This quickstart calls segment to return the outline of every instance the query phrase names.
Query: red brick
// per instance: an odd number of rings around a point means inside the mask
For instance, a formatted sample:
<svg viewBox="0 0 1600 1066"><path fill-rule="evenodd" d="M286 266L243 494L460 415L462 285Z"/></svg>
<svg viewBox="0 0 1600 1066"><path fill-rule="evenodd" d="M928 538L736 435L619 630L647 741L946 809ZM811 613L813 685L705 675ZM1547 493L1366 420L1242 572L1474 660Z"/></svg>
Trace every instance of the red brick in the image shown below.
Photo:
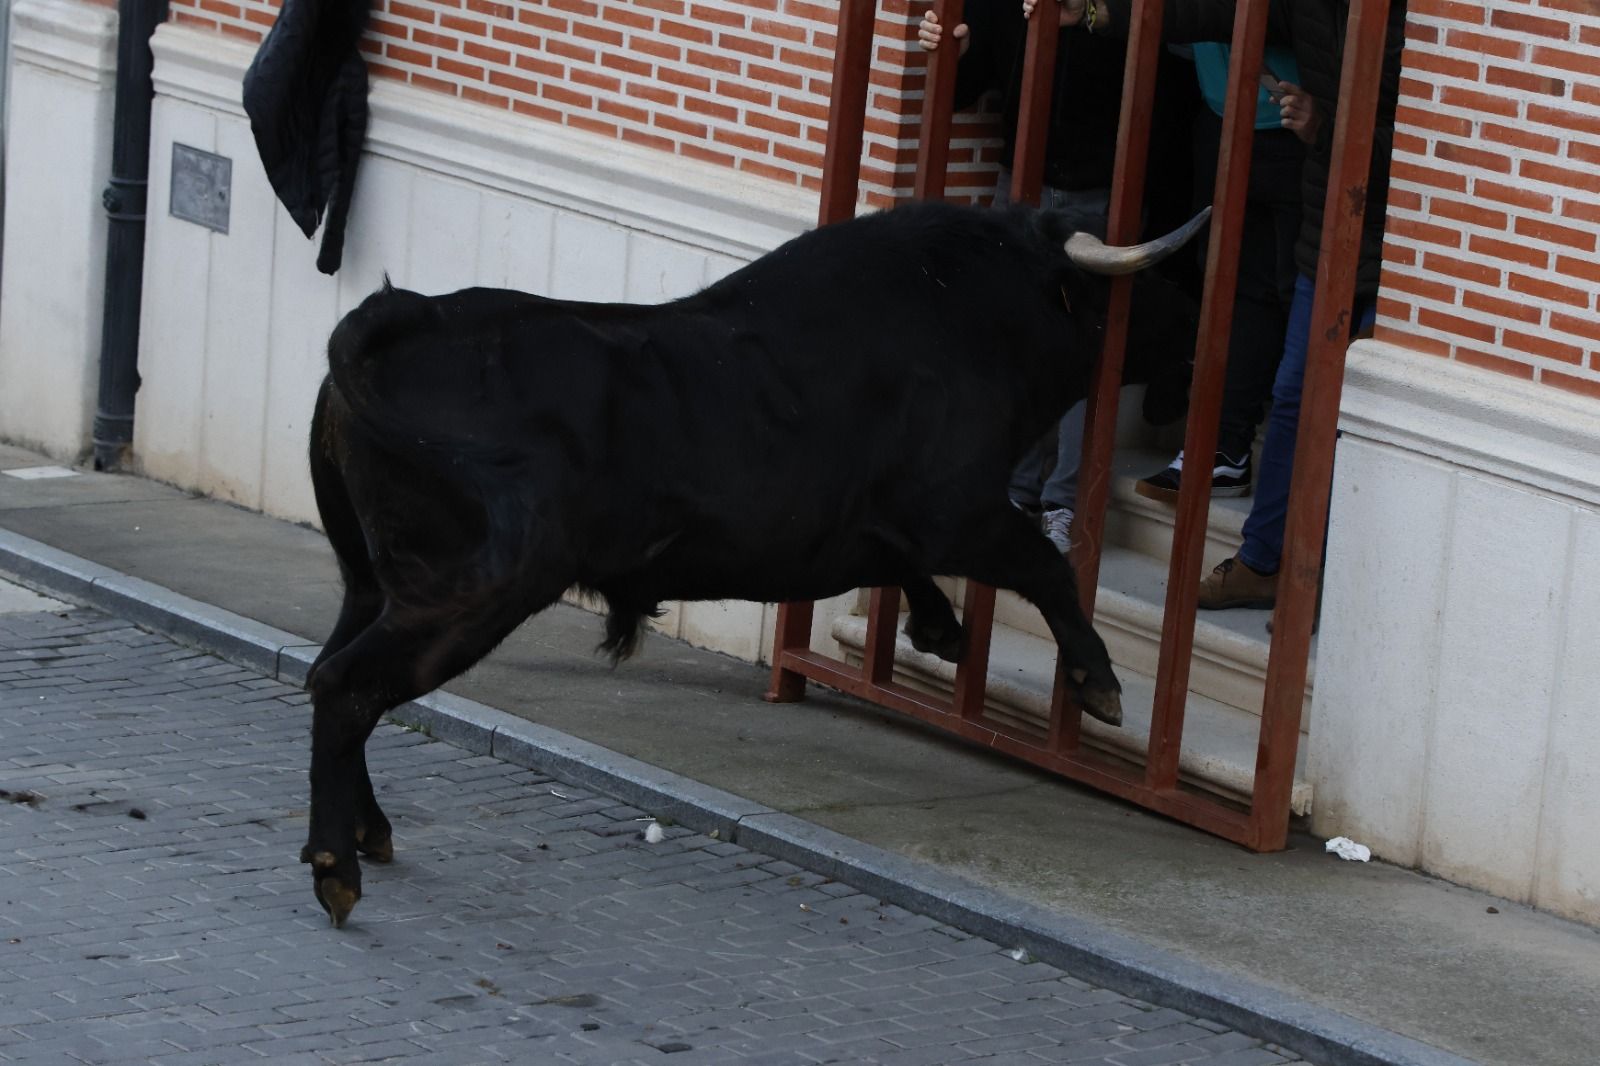
<svg viewBox="0 0 1600 1066"><path fill-rule="evenodd" d="M1548 369L1541 371L1540 380L1561 389L1593 398L1600 399L1600 378L1588 377L1579 377Z"/></svg>
<svg viewBox="0 0 1600 1066"><path fill-rule="evenodd" d="M1414 266L1418 259L1418 254L1415 248L1397 245L1385 240L1382 257L1384 263L1407 267Z"/></svg>
<svg viewBox="0 0 1600 1066"><path fill-rule="evenodd" d="M1475 25L1483 25L1485 16L1484 6L1480 3L1459 2L1459 0L1412 0L1408 6L1408 14L1412 17L1427 16Z"/></svg>
<svg viewBox="0 0 1600 1066"><path fill-rule="evenodd" d="M1455 359L1464 364L1509 375L1527 380L1532 380L1534 371L1530 364L1505 358L1501 356L1464 348L1456 350Z"/></svg>
<svg viewBox="0 0 1600 1066"><path fill-rule="evenodd" d="M635 10L629 6L610 5L605 8L603 18L609 24L622 25L633 29L654 30L657 21L655 17Z"/></svg>
<svg viewBox="0 0 1600 1066"><path fill-rule="evenodd" d="M1419 214L1423 213L1424 198L1419 192L1399 189L1391 186L1388 198L1388 208L1390 213L1406 213Z"/></svg>
<svg viewBox="0 0 1600 1066"><path fill-rule="evenodd" d="M1430 82L1402 76L1399 82L1399 89L1400 99L1404 101L1430 103L1435 100L1435 86Z"/></svg>
<svg viewBox="0 0 1600 1066"><path fill-rule="evenodd" d="M541 86L540 95L544 98L574 108L589 110L594 107L594 98L586 94L575 92L559 84L547 82Z"/></svg>
<svg viewBox="0 0 1600 1066"><path fill-rule="evenodd" d="M1461 304L1463 309L1481 312L1529 324L1537 324L1543 317L1543 309L1538 305L1504 299L1500 297L1471 290L1463 290Z"/></svg>
<svg viewBox="0 0 1600 1066"><path fill-rule="evenodd" d="M1413 49L1406 52L1405 69L1409 72L1425 71L1435 74L1476 82L1480 79L1481 66L1479 62L1462 59L1454 55L1444 55L1427 51Z"/></svg>
<svg viewBox="0 0 1600 1066"><path fill-rule="evenodd" d="M762 107L770 107L773 97L771 92L728 80L719 80L716 84L717 93L722 96L739 100Z"/></svg>
<svg viewBox="0 0 1600 1066"><path fill-rule="evenodd" d="M1600 16L1600 0L1537 0L1540 6L1547 9L1558 10L1594 16Z"/></svg>
<svg viewBox="0 0 1600 1066"><path fill-rule="evenodd" d="M1413 320L1413 313L1415 309L1412 305L1400 301L1390 296L1380 293L1376 301L1376 312L1379 317L1391 321L1396 321L1410 324Z"/></svg>
<svg viewBox="0 0 1600 1066"><path fill-rule="evenodd" d="M728 74L738 74L741 70L741 61L733 57L717 53L693 49L688 49L687 58L696 68Z"/></svg>
<svg viewBox="0 0 1600 1066"><path fill-rule="evenodd" d="M668 19L663 19L659 21L658 29L660 33L666 36L699 44L710 44L714 38L713 33L703 27L688 23L680 22Z"/></svg>
<svg viewBox="0 0 1600 1066"><path fill-rule="evenodd" d="M1582 133L1591 136L1600 137L1600 114L1583 112L1537 104L1530 104L1527 113L1527 120L1557 127L1564 130ZM1600 60L1596 61L1596 74L1600 76Z"/></svg>
<svg viewBox="0 0 1600 1066"><path fill-rule="evenodd" d="M429 25L435 24L436 12L432 9L401 2L397 0L390 0L387 11L391 16Z"/></svg>
<svg viewBox="0 0 1600 1066"><path fill-rule="evenodd" d="M1590 189L1594 183L1594 174L1585 170L1557 166L1525 158L1519 162L1518 175L1524 178L1566 186L1575 189Z"/></svg>
<svg viewBox="0 0 1600 1066"><path fill-rule="evenodd" d="M576 83L608 93L620 93L622 89L622 83L619 79L612 76L583 68L575 67L569 69L569 79Z"/></svg>
<svg viewBox="0 0 1600 1066"><path fill-rule="evenodd" d="M653 69L652 65L614 52L603 52L600 57L600 64L607 68L617 70L643 78L649 78Z"/></svg>
<svg viewBox="0 0 1600 1066"><path fill-rule="evenodd" d="M534 8L522 8L517 13L518 22L527 25L533 26L551 33L568 33L570 23L567 18L552 15L542 10Z"/></svg>
<svg viewBox="0 0 1600 1066"><path fill-rule="evenodd" d="M510 65L512 61L512 56L510 52L503 49L491 48L476 41L468 40L463 42L463 53L468 56L485 62L503 65Z"/></svg>
<svg viewBox="0 0 1600 1066"><path fill-rule="evenodd" d="M1502 279L1502 271L1493 265L1468 261L1430 251L1423 255L1423 265L1426 270L1433 273L1491 286L1500 284Z"/></svg>
<svg viewBox="0 0 1600 1066"><path fill-rule="evenodd" d="M1582 366L1585 352L1582 347L1563 343L1544 337L1527 334L1508 329L1503 332L1501 344L1505 347L1577 366Z"/></svg>
<svg viewBox="0 0 1600 1066"><path fill-rule="evenodd" d="M1434 153L1435 158L1462 166L1502 174L1510 174L1512 167L1511 157L1502 153L1492 152L1447 141L1436 142Z"/></svg>
<svg viewBox="0 0 1600 1066"><path fill-rule="evenodd" d="M1531 191L1514 186L1505 185L1478 178L1473 183L1473 192L1478 197L1548 214L1553 210L1554 202L1553 198L1547 194Z"/></svg>
<svg viewBox="0 0 1600 1066"><path fill-rule="evenodd" d="M512 99L512 110L517 113L556 123L560 123L564 116L560 111L526 100L516 98Z"/></svg>
<svg viewBox="0 0 1600 1066"><path fill-rule="evenodd" d="M402 81L407 80L407 70L401 68L382 63L374 63L369 65L369 70L375 75L389 80Z"/></svg>
<svg viewBox="0 0 1600 1066"><path fill-rule="evenodd" d="M777 101L779 109L786 113L795 115L801 118L817 121L826 121L830 110L826 104L790 97L780 96Z"/></svg>
<svg viewBox="0 0 1600 1066"><path fill-rule="evenodd" d="M1590 340L1600 342L1600 316L1579 317L1558 313L1551 313L1549 324L1549 329L1571 335L1584 337Z"/></svg>
<svg viewBox="0 0 1600 1066"><path fill-rule="evenodd" d="M1390 269L1384 269L1380 282L1380 291L1395 291L1421 297L1445 304L1455 304L1458 293L1457 287L1433 279L1400 272Z"/></svg>
<svg viewBox="0 0 1600 1066"><path fill-rule="evenodd" d="M1459 230L1427 222L1401 217L1392 217L1387 221L1386 232L1388 236L1432 244L1441 248L1460 249L1463 235Z"/></svg>
<svg viewBox="0 0 1600 1066"><path fill-rule="evenodd" d="M677 107L679 99L678 94L662 89L654 85L629 82L625 87L625 95L649 101L658 105L669 107Z"/></svg>
<svg viewBox="0 0 1600 1066"><path fill-rule="evenodd" d="M484 81L486 73L483 67L446 58L440 58L437 62L437 67L441 72L470 81Z"/></svg>
<svg viewBox="0 0 1600 1066"><path fill-rule="evenodd" d="M1506 59L1522 59L1527 46L1523 42L1510 39L1500 35L1494 35L1453 28L1446 34L1445 42L1448 47Z"/></svg>
<svg viewBox="0 0 1600 1066"><path fill-rule="evenodd" d="M373 18L369 23L369 30L372 35L391 37L402 40L406 39L409 29L405 24L377 18Z"/></svg>
<svg viewBox="0 0 1600 1066"><path fill-rule="evenodd" d="M1556 138L1535 133L1524 126L1508 126L1485 122L1480 132L1481 139L1488 142L1507 145L1525 150L1554 156L1559 154L1561 141Z"/></svg>
<svg viewBox="0 0 1600 1066"><path fill-rule="evenodd" d="M1572 71L1587 77L1593 77L1596 72L1596 60L1592 54L1549 47L1536 47L1533 51L1531 59L1534 64Z"/></svg>
<svg viewBox="0 0 1600 1066"><path fill-rule="evenodd" d="M1441 31L1438 27L1425 25L1409 21L1405 28L1405 36L1408 41L1413 41L1425 44L1437 44L1441 36ZM1410 53L1408 50L1403 61L1405 65L1409 67Z"/></svg>
<svg viewBox="0 0 1600 1066"><path fill-rule="evenodd" d="M565 123L570 127L614 139L618 137L620 131L618 125L581 114L570 114L565 117Z"/></svg>
<svg viewBox="0 0 1600 1066"><path fill-rule="evenodd" d="M631 6L650 9L682 17L687 13L687 4L682 0L629 0Z"/></svg>
<svg viewBox="0 0 1600 1066"><path fill-rule="evenodd" d="M1515 222L1514 229L1517 234L1539 240L1562 244L1584 251L1594 252L1598 243L1594 231L1587 231L1559 225L1541 219L1520 217Z"/></svg>
<svg viewBox="0 0 1600 1066"><path fill-rule="evenodd" d="M430 54L394 43L390 43L385 46L385 53L387 57L398 62L425 68L431 67L433 63L433 58Z"/></svg>
<svg viewBox="0 0 1600 1066"><path fill-rule="evenodd" d="M733 130L718 128L713 130L712 140L717 143L721 143L750 152L761 154L765 154L769 151L771 146L768 140L751 136L747 134Z"/></svg>
<svg viewBox="0 0 1600 1066"><path fill-rule="evenodd" d="M1600 203L1590 203L1567 197L1563 203L1562 214L1567 217L1594 223L1600 223Z"/></svg>
<svg viewBox="0 0 1600 1066"><path fill-rule="evenodd" d="M1528 13L1505 9L1492 11L1489 23L1495 28L1533 35L1567 40L1570 30L1570 24L1564 20L1537 17Z"/></svg>
<svg viewBox="0 0 1600 1066"><path fill-rule="evenodd" d="M610 27L581 22L575 22L573 26L573 32L579 37L615 47L622 47L624 40L623 33Z"/></svg>
<svg viewBox="0 0 1600 1066"><path fill-rule="evenodd" d="M1495 341L1498 327L1428 308L1419 308L1417 314L1417 325L1456 336L1491 344Z"/></svg>
<svg viewBox="0 0 1600 1066"><path fill-rule="evenodd" d="M1392 326L1384 322L1378 322L1374 329L1374 339L1422 353L1449 357L1452 347L1450 343L1436 338L1424 336L1403 328Z"/></svg>
<svg viewBox="0 0 1600 1066"><path fill-rule="evenodd" d="M774 57L776 49L772 42L727 32L717 34L717 46L728 51L768 60Z"/></svg>
<svg viewBox="0 0 1600 1066"><path fill-rule="evenodd" d="M438 49L442 51L458 51L460 44L460 39L419 29L413 29L410 39L415 43Z"/></svg>
<svg viewBox="0 0 1600 1066"><path fill-rule="evenodd" d="M594 64L598 58L595 49L574 44L568 41L552 38L545 41L545 50L553 55L587 64Z"/></svg>
<svg viewBox="0 0 1600 1066"><path fill-rule="evenodd" d="M688 122L671 115L657 113L652 116L653 124L663 129L679 135L697 140L706 140L709 136L709 128L704 124Z"/></svg>
<svg viewBox="0 0 1600 1066"><path fill-rule="evenodd" d="M680 148L680 153L686 157L730 167L734 166L736 158L725 153L720 153L696 144L684 143Z"/></svg>
<svg viewBox="0 0 1600 1066"><path fill-rule="evenodd" d="M472 86L463 86L462 91L463 98L482 104L502 109L509 109L511 102L510 98L501 95L488 92Z"/></svg>
<svg viewBox="0 0 1600 1066"><path fill-rule="evenodd" d="M797 176L793 171L782 168L758 160L744 159L739 161L737 168L743 171L767 178L793 185L797 183Z"/></svg>
<svg viewBox="0 0 1600 1066"><path fill-rule="evenodd" d="M1411 155L1424 158L1428 153L1429 141L1421 136L1408 132L1402 128L1395 131L1392 137L1392 149L1397 154Z"/></svg>
<svg viewBox="0 0 1600 1066"><path fill-rule="evenodd" d="M783 48L779 54L779 60L786 65L824 73L832 73L832 55L820 55L791 48ZM820 91L820 95L828 95L826 87ZM814 86L811 91L818 92Z"/></svg>
<svg viewBox="0 0 1600 1066"><path fill-rule="evenodd" d="M642 124L648 124L652 115L647 110L609 99L600 99L597 104L599 112L627 121Z"/></svg>
<svg viewBox="0 0 1600 1066"><path fill-rule="evenodd" d="M1566 256L1558 256L1556 263L1556 271L1566 277L1586 280L1596 285L1600 285L1600 263L1590 259L1582 259Z"/></svg>
<svg viewBox="0 0 1600 1066"><path fill-rule="evenodd" d="M745 72L747 77L764 84L776 85L792 89L800 89L803 85L804 79L790 71L754 63L748 63Z"/></svg>
<svg viewBox="0 0 1600 1066"><path fill-rule="evenodd" d="M496 26L492 28L493 39L514 46L529 50L538 50L542 44L540 38L534 35L508 27Z"/></svg>
<svg viewBox="0 0 1600 1066"><path fill-rule="evenodd" d="M631 47L635 51L674 61L680 61L684 52L680 46L636 36L631 39Z"/></svg>
<svg viewBox="0 0 1600 1066"><path fill-rule="evenodd" d="M512 19L514 12L511 5L497 0L464 0L464 5L466 9L485 15L503 19Z"/></svg>
<svg viewBox="0 0 1600 1066"><path fill-rule="evenodd" d="M702 4L691 4L688 13L690 18L697 22L744 28L748 17L742 13Z"/></svg>
<svg viewBox="0 0 1600 1066"><path fill-rule="evenodd" d="M599 14L599 6L589 0L543 0L544 4L553 9L568 12L584 18L593 19L597 18Z"/></svg>
<svg viewBox="0 0 1600 1066"><path fill-rule="evenodd" d="M538 83L532 80L500 71L489 71L487 80L490 84L501 88L533 95L537 95L539 87Z"/></svg>
<svg viewBox="0 0 1600 1066"><path fill-rule="evenodd" d="M1524 69L1491 66L1486 73L1484 80L1487 84L1516 89L1528 92L1559 97L1565 94L1567 81L1547 74Z"/></svg>
<svg viewBox="0 0 1600 1066"><path fill-rule="evenodd" d="M773 152L775 157L813 170L820 171L823 164L823 153L809 150L786 144L775 144Z"/></svg>
<svg viewBox="0 0 1600 1066"><path fill-rule="evenodd" d="M1459 172L1428 167L1402 160L1396 160L1391 163L1390 174L1394 182L1408 182L1445 190L1466 193L1468 185L1467 176Z"/></svg>
<svg viewBox="0 0 1600 1066"><path fill-rule="evenodd" d="M810 35L808 28L790 23L766 18L756 18L751 21L750 30L766 38L794 43L804 43ZM829 25L834 21L830 18Z"/></svg>
<svg viewBox="0 0 1600 1066"><path fill-rule="evenodd" d="M548 79L561 80L566 76L566 67L562 64L534 56L520 54L515 57L515 65L518 69L538 74Z"/></svg>
<svg viewBox="0 0 1600 1066"><path fill-rule="evenodd" d="M447 95L456 96L459 87L454 83L412 71L409 80L411 84Z"/></svg>
<svg viewBox="0 0 1600 1066"><path fill-rule="evenodd" d="M440 19L440 27L454 32L463 37L488 37L488 25L484 21L462 18L457 16L443 15Z"/></svg>
<svg viewBox="0 0 1600 1066"><path fill-rule="evenodd" d="M1544 300L1585 308L1589 305L1589 292L1546 280L1525 275L1512 273L1505 284L1512 290Z"/></svg>
<svg viewBox="0 0 1600 1066"><path fill-rule="evenodd" d="M1543 269L1548 268L1551 258L1551 252L1520 243L1502 240L1480 235L1474 235L1469 238L1468 245L1469 250L1481 256L1502 261L1519 263Z"/></svg>
<svg viewBox="0 0 1600 1066"><path fill-rule="evenodd" d="M224 22L218 25L222 33L252 43L260 42L264 36L263 32L257 28L231 24Z"/></svg>
<svg viewBox="0 0 1600 1066"><path fill-rule="evenodd" d="M1434 109L1415 106L1408 102L1397 107L1396 116L1397 126L1421 128L1464 138L1472 136L1475 123L1470 119L1440 112Z"/></svg>
<svg viewBox="0 0 1600 1066"><path fill-rule="evenodd" d="M1520 106L1517 101L1502 96L1451 86L1441 86L1438 98L1442 104L1461 108L1465 110L1509 117L1516 117Z"/></svg>
<svg viewBox="0 0 1600 1066"><path fill-rule="evenodd" d="M708 92L712 90L713 83L710 78L697 74L671 68L663 67L658 71L658 77L663 81L686 88L702 92Z"/></svg>

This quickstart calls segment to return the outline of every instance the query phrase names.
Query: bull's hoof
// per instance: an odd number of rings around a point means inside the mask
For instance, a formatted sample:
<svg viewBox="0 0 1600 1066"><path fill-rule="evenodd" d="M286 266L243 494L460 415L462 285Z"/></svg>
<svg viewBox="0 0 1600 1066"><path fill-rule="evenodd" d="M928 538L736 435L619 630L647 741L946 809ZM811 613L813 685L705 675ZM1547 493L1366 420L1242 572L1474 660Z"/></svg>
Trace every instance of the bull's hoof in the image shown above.
<svg viewBox="0 0 1600 1066"><path fill-rule="evenodd" d="M953 630L930 631L918 625L916 615L909 615L903 629L916 651L933 654L945 662L959 663L963 656L965 648L965 631L958 623Z"/></svg>
<svg viewBox="0 0 1600 1066"><path fill-rule="evenodd" d="M354 857L341 861L331 851L315 851L309 860L313 868L314 894L335 928L342 928L361 896L359 866Z"/></svg>
<svg viewBox="0 0 1600 1066"><path fill-rule="evenodd" d="M1122 711L1119 692L1109 689L1086 689L1079 694L1079 701L1082 709L1096 719L1112 726L1120 726L1122 722Z"/></svg>
<svg viewBox="0 0 1600 1066"><path fill-rule="evenodd" d="M361 855L373 861L381 863L389 863L393 861L394 851L392 836L387 833L379 837L375 837L371 839L358 839L357 848Z"/></svg>

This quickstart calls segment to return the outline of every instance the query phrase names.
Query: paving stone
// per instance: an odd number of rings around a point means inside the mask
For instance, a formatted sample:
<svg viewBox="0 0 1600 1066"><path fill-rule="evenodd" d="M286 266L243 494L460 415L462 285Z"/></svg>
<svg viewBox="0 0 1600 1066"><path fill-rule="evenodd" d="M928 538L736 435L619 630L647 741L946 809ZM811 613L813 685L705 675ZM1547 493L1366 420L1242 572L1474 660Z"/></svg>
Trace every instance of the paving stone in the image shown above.
<svg viewBox="0 0 1600 1066"><path fill-rule="evenodd" d="M305 693L87 610L0 616L0 787L43 795L37 806L0 803L0 1062L151 1064L155 1066L328 1063L816 1064L1104 1063L1108 1066L1269 1066L1292 1058L1226 1026L1140 1003L1040 964L1019 965L999 946L769 856L672 825L659 845L642 840L648 812L605 795L383 723L367 748L376 788L396 828L397 862L363 867L365 897L345 931L329 929L297 856L306 828L309 710Z"/></svg>

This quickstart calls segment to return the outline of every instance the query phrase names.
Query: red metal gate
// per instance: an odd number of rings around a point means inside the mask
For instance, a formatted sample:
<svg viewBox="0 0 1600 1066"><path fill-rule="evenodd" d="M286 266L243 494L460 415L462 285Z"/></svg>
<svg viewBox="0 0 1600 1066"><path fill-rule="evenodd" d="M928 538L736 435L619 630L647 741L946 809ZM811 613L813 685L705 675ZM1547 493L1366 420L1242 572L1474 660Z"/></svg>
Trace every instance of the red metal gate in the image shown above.
<svg viewBox="0 0 1600 1066"><path fill-rule="evenodd" d="M1207 479L1183 478L1172 548L1147 758L1143 768L1083 743L1080 715L1058 673L1044 736L983 717L995 590L968 581L963 616L969 639L949 701L896 682L892 677L900 592L892 587L872 589L862 667L810 650L812 603L784 603L778 615L770 702L800 700L806 679L826 684L1259 851L1280 849L1285 843L1323 545L1349 312L1352 303L1389 0L1353 0L1350 10L1296 454L1253 787L1248 805L1234 804L1180 782L1178 773L1210 493ZM1267 31L1269 0L1240 0L1237 8L1185 454L1206 457L1215 451L1237 274L1258 86ZM1114 281L1105 341L1089 402L1073 553L1086 613L1093 616L1111 478L1111 459L1129 311L1130 279ZM876 0L842 0L819 224L848 219L856 210ZM1163 15L1162 0L1134 0L1107 240L1114 245L1137 242ZM1040 17L1029 28L1012 192L1015 201L1036 203L1040 192L1051 83L1058 40L1054 17ZM915 185L917 197L943 196L957 50L946 46L930 57ZM962 0L936 0L942 26L961 22Z"/></svg>

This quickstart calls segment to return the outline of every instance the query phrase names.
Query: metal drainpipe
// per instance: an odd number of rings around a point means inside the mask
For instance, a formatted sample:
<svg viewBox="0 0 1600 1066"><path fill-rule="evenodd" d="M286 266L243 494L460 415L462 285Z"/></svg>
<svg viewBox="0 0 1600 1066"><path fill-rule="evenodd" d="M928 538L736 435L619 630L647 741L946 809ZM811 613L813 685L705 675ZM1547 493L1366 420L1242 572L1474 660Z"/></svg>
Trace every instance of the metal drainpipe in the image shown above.
<svg viewBox="0 0 1600 1066"><path fill-rule="evenodd" d="M149 42L157 26L166 19L168 0L120 0L111 178L101 197L109 217L98 407L93 425L94 467L100 470L119 470L130 453L133 436L134 400L139 384L137 365L153 83L153 58Z"/></svg>

